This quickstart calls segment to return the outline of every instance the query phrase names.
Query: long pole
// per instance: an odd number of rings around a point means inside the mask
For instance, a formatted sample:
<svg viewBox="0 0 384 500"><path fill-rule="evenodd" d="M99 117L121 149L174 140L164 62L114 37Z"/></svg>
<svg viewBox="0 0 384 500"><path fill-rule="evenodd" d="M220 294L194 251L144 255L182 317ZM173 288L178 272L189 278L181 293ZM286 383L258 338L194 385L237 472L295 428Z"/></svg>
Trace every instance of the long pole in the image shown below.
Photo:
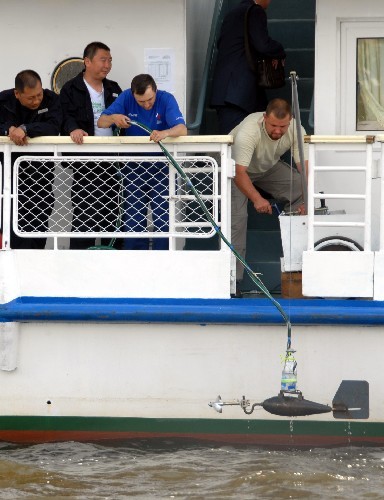
<svg viewBox="0 0 384 500"><path fill-rule="evenodd" d="M300 110L298 98L297 83L297 77L295 71L290 72L291 78L292 92L293 108L293 112L295 120L299 153L300 162L301 166L301 180L303 199L306 213L308 213L308 197L307 182L305 165L304 154L302 130L301 125Z"/></svg>

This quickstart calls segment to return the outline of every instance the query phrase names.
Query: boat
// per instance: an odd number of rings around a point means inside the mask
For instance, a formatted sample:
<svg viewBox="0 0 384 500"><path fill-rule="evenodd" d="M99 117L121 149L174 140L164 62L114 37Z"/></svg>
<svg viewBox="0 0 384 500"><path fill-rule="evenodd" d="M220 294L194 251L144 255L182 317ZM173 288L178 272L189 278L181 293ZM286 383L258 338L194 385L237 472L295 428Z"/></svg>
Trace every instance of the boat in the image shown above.
<svg viewBox="0 0 384 500"><path fill-rule="evenodd" d="M186 137L163 141L170 172L168 251L123 251L98 245L88 250L69 250L68 239L85 235L71 232L71 168L98 155L99 160L111 162L120 173L125 161L154 162L160 148L145 137L88 137L81 147L66 137L42 137L30 140L27 147L14 146L7 138L0 138L2 161L0 352L0 441L23 444L72 440L84 441L167 440L283 447L341 446L350 445L382 446L384 442L384 407L381 378L381 355L384 345L384 220L383 197L384 141L383 124L373 123L371 113L361 119L358 105L363 97L356 91L356 48L359 40L380 38L384 22L382 1L324 0L316 4L314 115L314 132L304 138L309 143L308 216L281 215L284 254L281 264L282 281L299 275L300 293L289 292L284 298L274 296L263 284L264 277L248 271L259 293L240 299L232 297L236 287L235 258L230 242L230 184L235 170L231 154L232 137L193 132ZM209 42L210 22L222 2L154 0L147 2L116 0L119 16L106 20L102 2L94 0L92 31L83 5L73 21L74 2L62 1L60 13L38 0L30 0L27 8L33 8L44 36L17 61L12 59L1 81L3 88L12 86L12 75L35 56L35 66L48 82L62 62L75 56L94 34L119 48L112 50L114 61L142 54L140 63L132 63L132 76L142 68L158 68L164 87L174 91L187 116L193 116L196 103L193 85L186 86L192 67L201 76L204 67L195 61L190 49L205 50ZM20 229L18 202L22 187L18 173L48 163L55 167L55 207L47 233L33 233ZM45 250L18 250L10 248L10 223L21 237L49 237ZM145 231L139 234L121 231L118 224L113 232L86 232L92 238L160 237L164 234ZM294 389L281 388L282 370L294 362ZM19 32L28 38L29 23L5 23L3 36L11 29L13 37ZM128 86L125 64L114 63L113 78ZM14 20L22 0L17 0L3 10ZM142 34L140 20L150 4L152 14ZM166 19L173 30L156 31L157 19ZM124 24L126 44L110 32ZM15 182L11 179L11 153L23 153L14 164ZM220 243L213 249L207 244L216 238Z"/></svg>

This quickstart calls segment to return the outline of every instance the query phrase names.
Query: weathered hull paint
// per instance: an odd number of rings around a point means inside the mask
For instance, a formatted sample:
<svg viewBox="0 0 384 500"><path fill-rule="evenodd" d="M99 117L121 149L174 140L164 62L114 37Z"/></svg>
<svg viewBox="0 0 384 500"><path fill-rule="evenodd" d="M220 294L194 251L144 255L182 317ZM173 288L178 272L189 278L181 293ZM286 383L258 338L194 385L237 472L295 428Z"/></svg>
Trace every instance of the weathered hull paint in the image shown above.
<svg viewBox="0 0 384 500"><path fill-rule="evenodd" d="M382 401L382 386L378 369L384 344L383 330L384 316L383 303L345 300L292 300L289 304L294 327L293 339L299 365L299 388L308 400L330 405L341 380L367 380L370 388L370 411L368 420L336 420L331 413L314 418L276 418L261 409L248 417L238 408L225 408L220 415L207 405L220 394L225 402L245 395L252 403L278 394L281 369L279 355L285 345L286 333L277 309L264 299L225 300L153 299L134 299L21 297L0 307L2 321L16 320L18 343L12 343L9 337L3 354L12 355L17 362L0 370L2 414L0 418L0 441L26 443L65 441L121 441L147 439L164 439L249 445L293 447L364 445L384 445L384 409Z"/></svg>
<svg viewBox="0 0 384 500"><path fill-rule="evenodd" d="M0 441L24 444L66 441L71 440L87 442L94 441L111 441L116 442L138 440L159 440L170 439L185 441L247 445L292 447L359 446L384 446L384 423L364 422L330 422L291 420L281 421L255 420L180 419L109 418L59 417L3 416L0 420Z"/></svg>

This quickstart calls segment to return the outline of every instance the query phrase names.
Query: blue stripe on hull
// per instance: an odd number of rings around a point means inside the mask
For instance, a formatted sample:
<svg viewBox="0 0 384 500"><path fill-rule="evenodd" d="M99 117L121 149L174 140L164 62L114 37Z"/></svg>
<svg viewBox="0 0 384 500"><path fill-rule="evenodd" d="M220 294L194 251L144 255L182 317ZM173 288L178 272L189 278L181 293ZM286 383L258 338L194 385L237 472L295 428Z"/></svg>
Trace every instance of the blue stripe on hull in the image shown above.
<svg viewBox="0 0 384 500"><path fill-rule="evenodd" d="M22 297L0 306L0 322L30 322L53 321L82 322L169 323L228 324L282 324L283 320L275 306L267 299L149 299L69 298ZM279 299L280 304L288 312L292 324L313 325L324 324L343 325L384 325L384 302L378 301L354 300L296 299Z"/></svg>

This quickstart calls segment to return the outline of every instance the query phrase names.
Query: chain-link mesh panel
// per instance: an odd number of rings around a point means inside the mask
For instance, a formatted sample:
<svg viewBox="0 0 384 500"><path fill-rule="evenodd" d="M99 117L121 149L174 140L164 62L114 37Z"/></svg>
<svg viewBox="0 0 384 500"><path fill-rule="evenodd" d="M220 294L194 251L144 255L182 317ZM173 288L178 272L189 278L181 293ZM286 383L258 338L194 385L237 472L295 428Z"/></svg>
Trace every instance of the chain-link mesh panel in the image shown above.
<svg viewBox="0 0 384 500"><path fill-rule="evenodd" d="M17 159L14 166L15 175L14 180L15 206L13 223L16 234L37 233L48 233L52 236L97 233L121 234L139 236L150 232L152 237L163 236L185 236L189 234L202 237L209 237L215 232L193 194L189 190L185 181L167 160L159 156L143 157L84 156L80 157L64 156L60 157L24 156ZM192 184L203 200L212 218L220 225L219 214L220 202L218 166L212 157L183 157L176 159Z"/></svg>
<svg viewBox="0 0 384 500"><path fill-rule="evenodd" d="M14 184L17 176L17 184L14 188L15 197L14 206L13 221L15 232L26 233L46 233L48 230L48 221L53 211L54 199L53 192L54 170L54 163L50 157L44 158L37 157L29 158L24 161L22 157L15 161L19 166L16 170L14 178ZM17 227L14 226L17 221Z"/></svg>

